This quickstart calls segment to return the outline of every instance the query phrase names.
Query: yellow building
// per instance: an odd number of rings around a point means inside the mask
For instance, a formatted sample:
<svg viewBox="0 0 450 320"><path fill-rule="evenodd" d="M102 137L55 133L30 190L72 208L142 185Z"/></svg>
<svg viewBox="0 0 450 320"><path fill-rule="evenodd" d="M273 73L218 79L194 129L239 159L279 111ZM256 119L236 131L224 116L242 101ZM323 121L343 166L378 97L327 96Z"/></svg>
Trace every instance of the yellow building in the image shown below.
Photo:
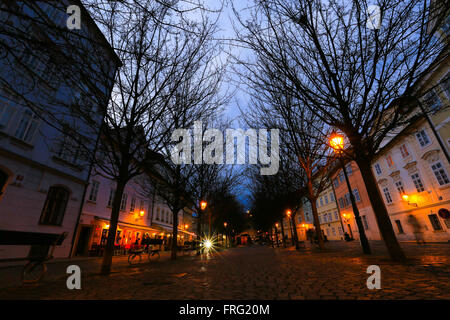
<svg viewBox="0 0 450 320"><path fill-rule="evenodd" d="M319 197L317 200L317 209L320 223L322 231L328 240L344 240L344 234L343 227L336 200L334 191L331 185L320 193Z"/></svg>
<svg viewBox="0 0 450 320"><path fill-rule="evenodd" d="M450 90L450 58L431 67L429 72L417 83L415 96L419 97L424 109L429 110L429 120L425 115L404 128L390 140L386 139L373 163L373 170L382 194L394 228L400 241L413 241L417 238L427 241L450 241L450 166L444 151L449 152L450 142ZM418 104L417 111L421 112Z"/></svg>

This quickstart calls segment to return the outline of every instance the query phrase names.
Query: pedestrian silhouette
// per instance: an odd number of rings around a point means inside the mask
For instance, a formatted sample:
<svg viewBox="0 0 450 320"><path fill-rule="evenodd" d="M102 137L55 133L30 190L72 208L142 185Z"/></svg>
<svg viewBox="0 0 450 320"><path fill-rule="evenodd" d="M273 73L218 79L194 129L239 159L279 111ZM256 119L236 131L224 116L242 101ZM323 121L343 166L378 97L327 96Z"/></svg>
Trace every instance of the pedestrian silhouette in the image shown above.
<svg viewBox="0 0 450 320"><path fill-rule="evenodd" d="M408 222L411 226L413 228L413 232L417 243L420 244L425 244L424 238L423 235L422 226L414 215L410 214L408 217Z"/></svg>

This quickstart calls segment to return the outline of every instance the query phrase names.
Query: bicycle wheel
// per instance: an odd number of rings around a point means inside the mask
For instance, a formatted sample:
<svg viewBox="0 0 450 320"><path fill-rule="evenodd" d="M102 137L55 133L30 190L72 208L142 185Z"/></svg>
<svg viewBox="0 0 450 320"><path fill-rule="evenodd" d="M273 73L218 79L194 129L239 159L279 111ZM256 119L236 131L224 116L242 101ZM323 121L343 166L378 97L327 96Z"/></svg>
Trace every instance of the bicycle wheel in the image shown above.
<svg viewBox="0 0 450 320"><path fill-rule="evenodd" d="M141 262L142 258L140 254L131 254L128 259L129 264L132 265L137 264Z"/></svg>
<svg viewBox="0 0 450 320"><path fill-rule="evenodd" d="M45 263L40 261L29 261L24 267L21 274L21 279L23 283L36 283L41 280L44 276L47 270L47 267Z"/></svg>
<svg viewBox="0 0 450 320"><path fill-rule="evenodd" d="M154 252L150 252L148 256L149 261L155 261L159 260L160 256L159 252L157 251L152 251Z"/></svg>

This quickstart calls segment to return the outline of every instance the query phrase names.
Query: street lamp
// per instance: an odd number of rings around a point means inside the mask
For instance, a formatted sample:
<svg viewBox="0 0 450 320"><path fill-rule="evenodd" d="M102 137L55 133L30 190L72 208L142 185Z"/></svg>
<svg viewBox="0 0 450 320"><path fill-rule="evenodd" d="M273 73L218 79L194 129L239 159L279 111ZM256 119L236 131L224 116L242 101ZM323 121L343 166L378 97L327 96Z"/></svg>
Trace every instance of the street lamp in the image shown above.
<svg viewBox="0 0 450 320"><path fill-rule="evenodd" d="M228 234L227 230L225 230L225 244L227 248L228 246ZM227 222L224 222L223 224L225 229L227 228L227 224L228 226Z"/></svg>
<svg viewBox="0 0 450 320"><path fill-rule="evenodd" d="M344 147L344 137L336 132L332 132L330 139L330 145L334 151L337 155L343 171L349 193L353 211L355 216L355 218L360 236L360 240L364 255L365 254L371 254L371 249L367 238L365 232L354 196L346 170L344 162L342 158Z"/></svg>

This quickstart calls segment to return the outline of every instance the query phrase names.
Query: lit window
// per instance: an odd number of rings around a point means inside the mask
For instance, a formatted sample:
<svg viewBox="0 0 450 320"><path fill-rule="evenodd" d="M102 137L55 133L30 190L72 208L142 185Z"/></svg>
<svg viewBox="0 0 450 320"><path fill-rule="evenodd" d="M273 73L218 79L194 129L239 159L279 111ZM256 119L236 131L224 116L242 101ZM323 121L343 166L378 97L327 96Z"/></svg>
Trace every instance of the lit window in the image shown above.
<svg viewBox="0 0 450 320"><path fill-rule="evenodd" d="M383 192L385 196L386 202L389 204L393 202L388 188L386 186L384 189L383 187Z"/></svg>
<svg viewBox="0 0 450 320"><path fill-rule="evenodd" d="M427 134L424 129L423 129L416 133L416 137L421 147L424 147L430 144L431 142Z"/></svg>
<svg viewBox="0 0 450 320"><path fill-rule="evenodd" d="M402 144L400 147L400 149L402 157L403 158L407 157L409 154L409 153L405 144Z"/></svg>
<svg viewBox="0 0 450 320"><path fill-rule="evenodd" d="M378 163L374 165L375 170L378 176L379 175L383 172L382 171L380 165Z"/></svg>
<svg viewBox="0 0 450 320"><path fill-rule="evenodd" d="M448 184L450 182L447 174L441 163L442 162L437 162L433 164L432 163L431 167L436 178L438 182L441 186L444 185Z"/></svg>
<svg viewBox="0 0 450 320"><path fill-rule="evenodd" d="M97 197L99 188L99 184L101 184L97 181L92 181L92 184L89 196L89 200L95 202L97 201Z"/></svg>
<svg viewBox="0 0 450 320"><path fill-rule="evenodd" d="M418 173L416 173L411 176L411 177L415 186L417 190L417 192L423 192L425 189L422 181Z"/></svg>

